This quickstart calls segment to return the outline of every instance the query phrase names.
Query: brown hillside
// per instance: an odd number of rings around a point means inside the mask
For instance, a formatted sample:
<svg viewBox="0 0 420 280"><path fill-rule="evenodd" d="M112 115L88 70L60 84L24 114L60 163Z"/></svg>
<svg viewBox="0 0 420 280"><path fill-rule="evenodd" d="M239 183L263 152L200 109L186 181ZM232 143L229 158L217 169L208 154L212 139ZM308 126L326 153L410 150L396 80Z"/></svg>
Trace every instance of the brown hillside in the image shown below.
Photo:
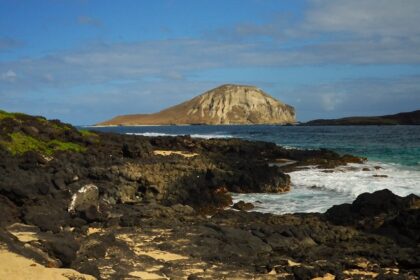
<svg viewBox="0 0 420 280"><path fill-rule="evenodd" d="M206 92L190 100L153 114L139 114L118 116L108 121L103 122L98 125L156 125L209 124L213 125L222 124L286 124L295 122L295 115L294 108L275 99L259 89L253 86L233 85L223 85Z"/></svg>

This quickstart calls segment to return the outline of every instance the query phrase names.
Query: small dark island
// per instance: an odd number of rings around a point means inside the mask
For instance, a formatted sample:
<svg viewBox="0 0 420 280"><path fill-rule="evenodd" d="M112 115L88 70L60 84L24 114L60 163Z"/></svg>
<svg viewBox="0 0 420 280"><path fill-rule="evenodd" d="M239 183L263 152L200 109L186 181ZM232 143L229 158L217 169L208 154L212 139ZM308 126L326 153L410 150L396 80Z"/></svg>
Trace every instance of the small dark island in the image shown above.
<svg viewBox="0 0 420 280"><path fill-rule="evenodd" d="M349 117L337 119L319 119L300 124L304 126L312 126L335 125L420 125L420 110L409 112L405 112L392 115L359 117Z"/></svg>

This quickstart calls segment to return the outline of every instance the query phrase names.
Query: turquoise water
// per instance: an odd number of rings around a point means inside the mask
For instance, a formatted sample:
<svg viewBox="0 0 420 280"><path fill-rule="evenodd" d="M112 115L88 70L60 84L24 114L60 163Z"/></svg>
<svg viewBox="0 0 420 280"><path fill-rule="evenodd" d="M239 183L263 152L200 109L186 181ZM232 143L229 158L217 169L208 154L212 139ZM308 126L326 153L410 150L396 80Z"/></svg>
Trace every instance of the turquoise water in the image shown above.
<svg viewBox="0 0 420 280"><path fill-rule="evenodd" d="M256 211L273 213L316 212L324 212L333 205L351 202L361 193L374 191L387 188L399 195L404 196L412 193L420 195L420 126L318 126L314 127L296 126L262 126L152 126L130 127L112 127L92 128L97 130L150 136L169 135L189 135L193 137L210 138L229 138L236 137L251 140L270 141L282 146L304 149L325 148L339 152L367 157L368 161L363 164L354 164L337 168L331 173L326 173L315 167L305 170L301 170L289 173L292 184L292 190L285 194L233 194L234 201L242 200L253 203Z"/></svg>
<svg viewBox="0 0 420 280"><path fill-rule="evenodd" d="M348 153L367 157L372 160L395 163L408 166L420 166L420 126L315 126L311 127L303 126L279 126L260 125L256 126L149 126L127 127L109 127L93 128L104 131L110 131L120 133L136 133L146 135L179 135L189 134L195 136L208 138L215 137L237 137L252 140L259 140L273 142L277 144L289 147L304 148L326 148L334 150L341 153Z"/></svg>

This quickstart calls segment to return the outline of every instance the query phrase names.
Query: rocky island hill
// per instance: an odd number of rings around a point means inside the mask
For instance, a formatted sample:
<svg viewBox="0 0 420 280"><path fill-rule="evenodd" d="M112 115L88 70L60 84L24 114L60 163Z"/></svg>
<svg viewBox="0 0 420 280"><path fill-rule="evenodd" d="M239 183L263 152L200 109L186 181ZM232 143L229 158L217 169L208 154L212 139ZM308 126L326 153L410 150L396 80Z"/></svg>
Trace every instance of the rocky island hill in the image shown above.
<svg viewBox="0 0 420 280"><path fill-rule="evenodd" d="M288 172L308 165L328 168L364 160L350 155L343 156L328 150L302 150L284 149L272 143L243 141L238 139L219 139L201 140L188 137L143 137L78 130L70 125L43 118L1 111L0 116L0 238L0 279L274 279L418 279L420 275L420 200L418 196L399 197L387 190L361 195L353 203L334 206L325 213L276 215L232 210L230 192L258 192L277 193L289 191L291 184ZM284 167L283 163L288 160L294 163Z"/></svg>
<svg viewBox="0 0 420 280"><path fill-rule="evenodd" d="M97 125L173 125L198 124L218 125L239 124L292 124L296 122L294 108L275 99L256 87L252 86L237 85L227 84L208 91L190 100L185 102L153 114L121 115Z"/></svg>

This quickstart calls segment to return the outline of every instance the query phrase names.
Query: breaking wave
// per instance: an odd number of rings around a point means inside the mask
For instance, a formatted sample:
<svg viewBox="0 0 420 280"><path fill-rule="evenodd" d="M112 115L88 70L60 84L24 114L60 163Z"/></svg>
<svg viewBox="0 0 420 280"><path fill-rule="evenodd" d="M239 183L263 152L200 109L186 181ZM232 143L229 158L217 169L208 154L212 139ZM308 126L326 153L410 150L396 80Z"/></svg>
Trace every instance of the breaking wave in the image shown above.
<svg viewBox="0 0 420 280"><path fill-rule="evenodd" d="M178 136L189 135L193 138L201 138L205 139L220 138L230 138L234 137L230 135L218 134L177 134L163 133L149 132L146 132L142 133L127 133L125 134L132 135L145 136L149 137L168 136Z"/></svg>
<svg viewBox="0 0 420 280"><path fill-rule="evenodd" d="M292 187L290 193L280 194L233 194L234 202L241 200L252 203L256 206L255 211L279 214L301 212L324 212L334 205L345 203L351 203L359 194L367 192L372 192L386 188L398 195L405 196L412 193L420 195L420 170L396 164L388 164L376 162L368 162L365 164L351 164L331 170L319 169L312 167L289 173L291 177Z"/></svg>

